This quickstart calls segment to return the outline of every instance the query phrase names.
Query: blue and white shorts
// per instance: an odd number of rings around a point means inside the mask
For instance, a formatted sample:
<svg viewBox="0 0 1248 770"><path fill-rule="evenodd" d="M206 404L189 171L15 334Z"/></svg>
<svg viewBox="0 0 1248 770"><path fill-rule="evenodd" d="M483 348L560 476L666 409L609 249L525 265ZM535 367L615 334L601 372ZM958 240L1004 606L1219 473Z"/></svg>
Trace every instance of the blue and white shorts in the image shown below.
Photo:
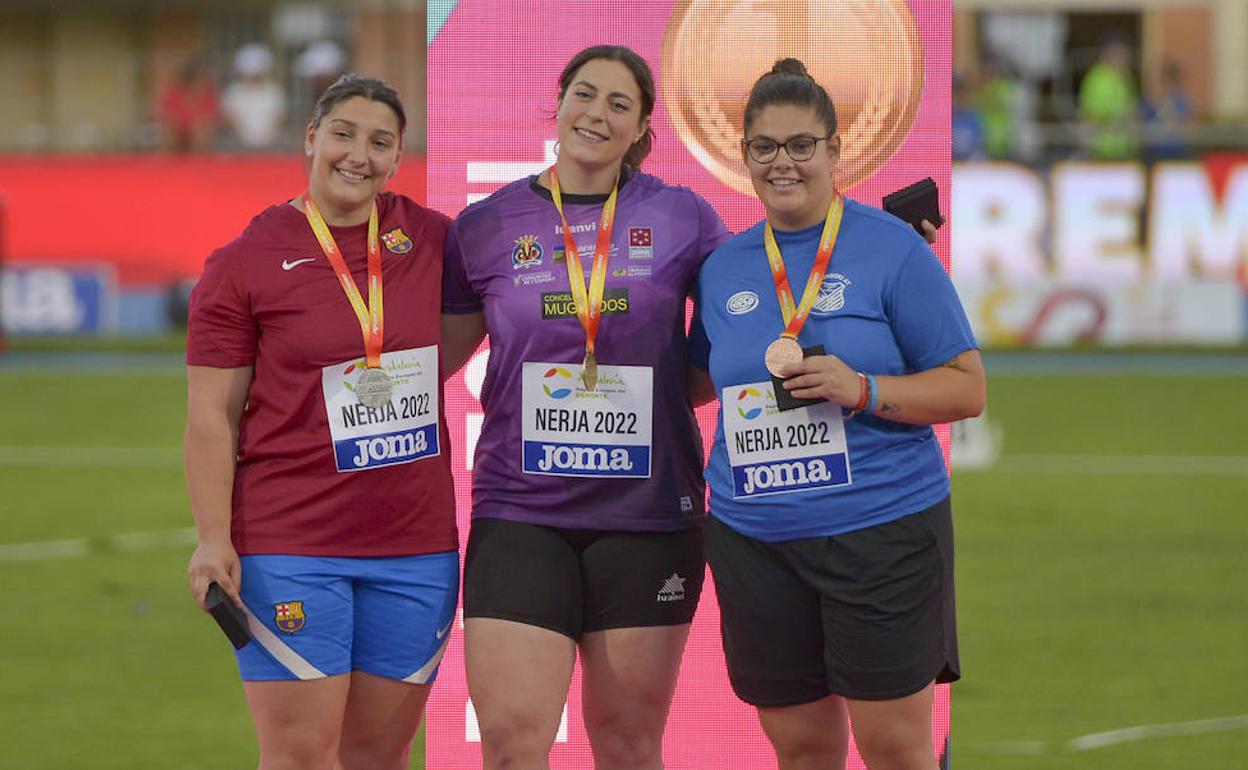
<svg viewBox="0 0 1248 770"><path fill-rule="evenodd" d="M242 596L253 640L236 653L242 679L252 681L317 679L357 670L387 678L419 684L433 683L455 619L459 585L459 553L454 551L414 556L375 558L354 558L281 555L242 556Z"/></svg>

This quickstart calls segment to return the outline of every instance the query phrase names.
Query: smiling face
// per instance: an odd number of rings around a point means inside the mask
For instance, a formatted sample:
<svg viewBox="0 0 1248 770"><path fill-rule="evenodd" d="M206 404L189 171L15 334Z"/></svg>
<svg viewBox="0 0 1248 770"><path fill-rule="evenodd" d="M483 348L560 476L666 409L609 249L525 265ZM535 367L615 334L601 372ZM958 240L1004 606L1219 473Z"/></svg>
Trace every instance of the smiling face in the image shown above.
<svg viewBox="0 0 1248 770"><path fill-rule="evenodd" d="M785 149L781 149L769 163L760 163L754 160L743 145L742 151L756 193L764 205L768 219L776 229L799 230L823 222L835 191L833 171L839 157L840 143L839 135L823 141L829 131L811 107L783 104L773 104L763 108L746 129L746 140L766 138L782 144L796 137L818 138L813 155L805 161L794 161Z"/></svg>
<svg viewBox="0 0 1248 770"><path fill-rule="evenodd" d="M388 104L356 95L334 105L317 126L308 126L305 147L311 158L309 192L328 223L336 225L356 224L366 221L374 199L397 169L402 155L398 117Z"/></svg>
<svg viewBox="0 0 1248 770"><path fill-rule="evenodd" d="M649 123L648 117L643 117L641 91L631 71L621 62L604 59L594 59L585 63L573 76L559 103L557 118L561 176L567 173L565 162L572 162L586 177L609 171L614 177L631 145L645 134Z"/></svg>

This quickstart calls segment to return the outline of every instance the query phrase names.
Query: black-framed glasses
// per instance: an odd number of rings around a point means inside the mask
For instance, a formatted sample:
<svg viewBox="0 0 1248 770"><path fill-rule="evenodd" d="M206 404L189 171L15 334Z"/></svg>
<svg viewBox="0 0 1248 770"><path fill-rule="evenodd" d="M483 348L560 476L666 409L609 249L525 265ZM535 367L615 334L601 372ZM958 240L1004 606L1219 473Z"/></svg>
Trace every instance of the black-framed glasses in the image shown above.
<svg viewBox="0 0 1248 770"><path fill-rule="evenodd" d="M780 149L784 149L791 160L798 162L809 160L813 156L819 141L825 141L830 139L832 135L818 137L807 135L799 135L790 138L784 142L778 142L768 137L757 137L753 139L742 141L752 159L756 162L762 164L769 163L775 160L779 153Z"/></svg>

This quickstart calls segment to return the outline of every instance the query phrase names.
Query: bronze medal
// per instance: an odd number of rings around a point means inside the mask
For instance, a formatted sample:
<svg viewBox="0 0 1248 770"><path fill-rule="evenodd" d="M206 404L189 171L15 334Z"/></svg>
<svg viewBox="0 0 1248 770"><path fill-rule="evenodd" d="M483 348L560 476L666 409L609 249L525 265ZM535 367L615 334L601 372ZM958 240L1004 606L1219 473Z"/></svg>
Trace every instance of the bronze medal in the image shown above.
<svg viewBox="0 0 1248 770"><path fill-rule="evenodd" d="M782 336L770 343L765 352L764 360L766 368L773 376L784 377L783 370L788 367L802 361L804 357L801 347L794 339Z"/></svg>

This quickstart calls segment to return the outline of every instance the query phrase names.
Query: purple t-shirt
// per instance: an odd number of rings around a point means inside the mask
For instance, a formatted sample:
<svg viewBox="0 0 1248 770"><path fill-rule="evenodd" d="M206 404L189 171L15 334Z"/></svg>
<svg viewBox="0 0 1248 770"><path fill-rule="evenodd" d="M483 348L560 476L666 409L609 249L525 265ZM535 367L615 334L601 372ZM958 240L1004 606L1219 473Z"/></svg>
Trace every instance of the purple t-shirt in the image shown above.
<svg viewBox="0 0 1248 770"><path fill-rule="evenodd" d="M448 232L445 249L443 312L449 314L483 312L490 343L490 356L481 395L485 416L474 460L472 514L570 528L636 531L673 531L699 525L704 517L703 454L699 431L685 392L686 363L685 308L691 282L705 257L730 235L719 217L701 197L686 188L669 186L653 176L637 173L623 181L619 189L601 323L595 340L600 382L592 392L578 382L586 338L572 302L561 224L549 193L531 178L513 183L461 213ZM590 274L604 196L564 195L564 210L575 239L587 283Z"/></svg>

